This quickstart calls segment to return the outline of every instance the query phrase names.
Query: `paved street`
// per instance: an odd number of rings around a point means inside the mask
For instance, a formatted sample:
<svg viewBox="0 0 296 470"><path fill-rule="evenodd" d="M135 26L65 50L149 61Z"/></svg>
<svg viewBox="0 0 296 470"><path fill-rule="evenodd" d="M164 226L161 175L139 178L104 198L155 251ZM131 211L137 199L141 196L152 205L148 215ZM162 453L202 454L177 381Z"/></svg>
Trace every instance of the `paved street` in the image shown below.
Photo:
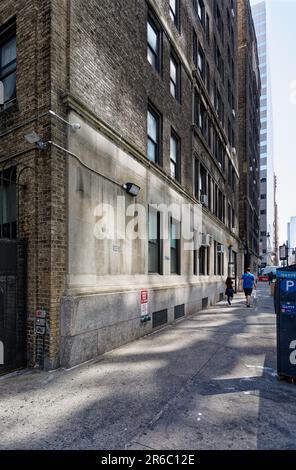
<svg viewBox="0 0 296 470"><path fill-rule="evenodd" d="M268 288L260 286L257 307L245 309L242 294L238 295L231 308L224 302L192 317L118 349L98 359L68 371L60 370L52 372L28 371L19 375L0 378L1 403L0 416L0 449L213 449L296 449L296 386L278 381L276 377L275 322L272 301L268 294Z"/></svg>

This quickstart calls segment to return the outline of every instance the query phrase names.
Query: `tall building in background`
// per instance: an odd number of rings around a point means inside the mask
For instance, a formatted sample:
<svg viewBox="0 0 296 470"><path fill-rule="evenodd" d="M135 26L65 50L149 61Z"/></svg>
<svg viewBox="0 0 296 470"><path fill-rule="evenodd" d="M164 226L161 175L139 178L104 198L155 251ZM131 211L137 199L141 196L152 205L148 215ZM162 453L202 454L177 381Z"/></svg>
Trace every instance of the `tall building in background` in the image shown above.
<svg viewBox="0 0 296 470"><path fill-rule="evenodd" d="M272 112L272 107L270 77L270 72L268 56L268 6L266 0L251 0L253 18L257 37L261 83L260 115L261 119L260 144L260 239L259 248L261 263L261 268L275 263L274 242L276 237L274 220L275 218L274 193L274 168L273 145Z"/></svg>
<svg viewBox="0 0 296 470"><path fill-rule="evenodd" d="M239 196L239 232L244 248L244 265L251 268L253 272L257 271L259 263L259 206L260 184L259 178L260 164L260 76L256 36L250 7L249 0L237 0L238 16L238 129L238 148L240 175Z"/></svg>

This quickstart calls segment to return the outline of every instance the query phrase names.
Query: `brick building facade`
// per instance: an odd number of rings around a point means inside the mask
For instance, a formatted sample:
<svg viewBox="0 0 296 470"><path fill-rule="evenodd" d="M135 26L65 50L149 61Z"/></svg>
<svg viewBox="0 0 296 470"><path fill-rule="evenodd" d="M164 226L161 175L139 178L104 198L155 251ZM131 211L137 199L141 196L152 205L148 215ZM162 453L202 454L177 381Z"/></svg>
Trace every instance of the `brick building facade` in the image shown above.
<svg viewBox="0 0 296 470"><path fill-rule="evenodd" d="M248 0L238 0L238 15L239 35L238 39L239 55L238 66L239 88L238 94L239 108L239 143L238 150L240 157L240 194L239 198L240 204L239 208L240 220L240 237L243 243L245 255L244 263L245 267L250 267L254 273L258 273L259 249L260 186L260 100L261 86L257 45L256 35L250 5Z"/></svg>
<svg viewBox="0 0 296 470"><path fill-rule="evenodd" d="M51 368L77 364L149 332L184 315L190 314L223 298L225 277L229 274L237 279L241 256L238 227L238 188L239 184L237 135L237 19L236 2L146 0L132 1L30 0L13 3L3 0L0 6L0 47L5 48L10 37L16 36L16 92L2 107L0 114L0 163L3 171L16 168L16 237L27 242L27 364ZM126 240L118 236L100 241L94 234L101 217L97 209L100 204L109 204L119 215L118 196L127 205L136 202L145 207L149 222L145 239ZM189 204L202 214L202 222L196 234L201 243L198 249L184 250L184 239L178 240L172 234L183 221L168 219L172 238L159 241L160 217L151 210L152 204ZM43 308L48 312L46 334L36 332L36 310ZM38 149L23 138L34 131L47 144L45 149ZM140 290L148 291L148 314L143 322L141 315ZM130 181L142 188L136 199L125 192L122 185ZM75 131L58 117L80 124L80 130ZM147 235L154 222L157 227L154 238ZM4 220L3 212L1 226L12 226L14 220ZM9 54L13 54L13 45L9 44Z"/></svg>

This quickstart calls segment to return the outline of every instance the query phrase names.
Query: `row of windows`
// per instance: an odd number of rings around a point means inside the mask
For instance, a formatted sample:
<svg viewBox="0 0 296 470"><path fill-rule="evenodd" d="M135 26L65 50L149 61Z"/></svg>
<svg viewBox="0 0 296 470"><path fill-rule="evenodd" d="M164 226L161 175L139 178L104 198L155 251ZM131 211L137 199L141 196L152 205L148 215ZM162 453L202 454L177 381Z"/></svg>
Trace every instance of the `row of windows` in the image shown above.
<svg viewBox="0 0 296 470"><path fill-rule="evenodd" d="M162 127L162 119L160 114L153 105L149 102L147 114L147 156L150 161L160 164L162 163L161 147ZM195 189L195 194L198 199L203 195L209 196L208 207L219 219L225 223L225 201L220 201L220 195L221 191L216 188L217 186L209 179L203 179L208 177L203 175L203 170L199 171L197 165L195 171L196 176ZM180 182L181 180L181 140L173 128L171 128L170 143L170 176ZM214 153L221 169L225 170L225 163L224 148L222 143L212 128L211 139L215 140L214 149ZM235 193L236 190L236 177L234 168L230 160L228 160L228 184ZM200 112L201 117L198 124L204 130L204 111ZM213 203L212 205L211 189L213 183ZM234 228L234 214L231 219L233 219L231 227Z"/></svg>
<svg viewBox="0 0 296 470"><path fill-rule="evenodd" d="M162 163L161 147L162 127L162 119L160 113L154 108L152 104L149 104L147 114L147 156L149 160L155 163L160 164ZM175 131L171 128L170 143L170 176L180 182L181 176L181 141L179 137Z"/></svg>
<svg viewBox="0 0 296 470"><path fill-rule="evenodd" d="M225 152L224 145L218 134L201 96L196 89L195 91L194 98L194 123L199 128L211 151L214 155L221 169L225 170ZM218 89L215 87L215 98L214 107L223 127L224 125L224 104ZM231 145L235 148L235 134L230 120L228 118L228 138Z"/></svg>
<svg viewBox="0 0 296 470"><path fill-rule="evenodd" d="M199 160L196 156L195 161L195 197L205 205L206 205L211 212L225 224L226 222L230 230L232 230L236 227L235 211L230 202L229 201L226 208L226 199L223 192L202 163ZM236 190L236 176L234 170L230 162L229 167L228 181L230 186L232 186L234 191ZM227 208L227 222L226 219L226 210Z"/></svg>
<svg viewBox="0 0 296 470"><path fill-rule="evenodd" d="M161 33L152 17L149 17L147 27L147 58L150 64L160 73L161 61ZM202 79L205 83L210 95L210 74L209 65L205 58L205 55L203 50L201 44L197 45L197 36L195 31L193 31L193 59ZM176 100L181 101L181 64L176 54L172 50L170 61L170 90L171 94ZM224 126L224 104L220 93L216 84L214 85L214 107L223 126ZM222 57L219 49L215 41L215 53L217 68L224 77L224 67ZM234 95L231 89L231 85L229 81L228 86L228 99L233 111L235 106ZM228 122L229 139L232 143L234 147L234 132L230 132L230 126ZM233 74L234 76L234 64L230 57L229 59L232 64ZM232 116L235 116L234 111Z"/></svg>
<svg viewBox="0 0 296 470"><path fill-rule="evenodd" d="M163 274L163 246L161 234L161 212L149 209L148 230L149 235L148 240L148 271L152 274ZM169 237L170 255L169 259L170 263L170 273L180 275L181 273L181 245L180 241L181 227L181 222L174 220L170 215L169 220ZM210 247L201 246L198 250L193 250L193 275L210 275L210 259L211 251ZM224 275L224 254L220 243L214 241L214 275Z"/></svg>
<svg viewBox="0 0 296 470"><path fill-rule="evenodd" d="M152 18L149 18L147 24L147 60L156 71L160 73L161 71L161 35L160 30L155 23ZM170 90L171 94L177 101L181 101L181 64L176 54L172 49L170 60Z"/></svg>

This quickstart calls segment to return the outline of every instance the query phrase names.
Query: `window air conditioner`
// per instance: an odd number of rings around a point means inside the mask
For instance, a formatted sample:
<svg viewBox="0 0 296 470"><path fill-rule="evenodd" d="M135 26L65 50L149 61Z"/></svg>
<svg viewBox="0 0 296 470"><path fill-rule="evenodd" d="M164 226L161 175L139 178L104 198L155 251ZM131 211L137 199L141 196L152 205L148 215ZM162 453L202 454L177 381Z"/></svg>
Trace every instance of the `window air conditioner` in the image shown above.
<svg viewBox="0 0 296 470"><path fill-rule="evenodd" d="M203 204L207 206L208 204L208 196L204 194L200 196L200 202Z"/></svg>
<svg viewBox="0 0 296 470"><path fill-rule="evenodd" d="M212 236L208 234L202 234L201 239L201 245L204 246L211 246L212 244Z"/></svg>
<svg viewBox="0 0 296 470"><path fill-rule="evenodd" d="M224 245L218 244L217 247L217 253L224 253Z"/></svg>

